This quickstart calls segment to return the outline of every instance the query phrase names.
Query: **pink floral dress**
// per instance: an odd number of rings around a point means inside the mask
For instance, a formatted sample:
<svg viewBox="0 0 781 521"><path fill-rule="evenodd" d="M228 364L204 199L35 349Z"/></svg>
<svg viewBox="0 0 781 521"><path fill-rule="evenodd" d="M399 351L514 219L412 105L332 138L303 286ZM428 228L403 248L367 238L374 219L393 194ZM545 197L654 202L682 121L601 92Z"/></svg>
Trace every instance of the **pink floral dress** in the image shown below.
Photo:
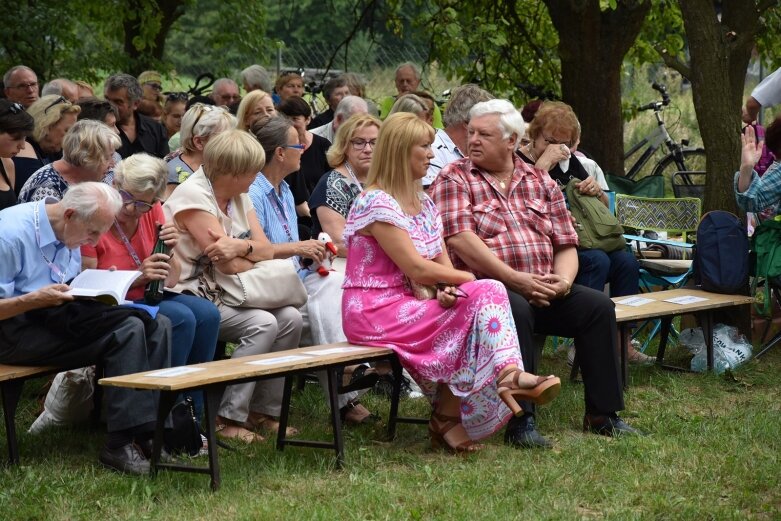
<svg viewBox="0 0 781 521"><path fill-rule="evenodd" d="M441 307L436 299L419 301L412 295L403 273L372 237L360 235L358 231L377 221L388 223L405 230L410 236L417 251L426 259L432 259L442 254L442 222L433 201L426 195L422 196L422 211L416 216L405 215L396 200L383 191L375 190L360 194L353 204L346 222L344 236L348 251L342 306L343 310L343 330L351 343L393 348L399 356L401 362L430 399L434 400L438 383L446 383L454 395L461 398L461 420L470 438L477 440L491 435L504 425L511 413L496 393L496 379L502 368L509 364L522 365L518 341L506 291L502 284L493 280L479 280L459 286L469 297L458 298L455 305L448 309Z"/></svg>

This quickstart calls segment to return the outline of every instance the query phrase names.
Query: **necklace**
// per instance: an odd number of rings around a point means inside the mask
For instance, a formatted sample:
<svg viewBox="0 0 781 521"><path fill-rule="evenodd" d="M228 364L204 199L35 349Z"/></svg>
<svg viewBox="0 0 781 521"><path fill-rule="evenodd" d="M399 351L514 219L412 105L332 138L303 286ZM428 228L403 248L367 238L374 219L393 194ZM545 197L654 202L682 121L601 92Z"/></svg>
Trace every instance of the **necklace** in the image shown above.
<svg viewBox="0 0 781 521"><path fill-rule="evenodd" d="M350 162L345 161L344 165L347 171L351 178L358 187L362 189L363 185L358 179L354 171L349 163Z"/></svg>
<svg viewBox="0 0 781 521"><path fill-rule="evenodd" d="M499 176L494 176L499 182L499 184L502 189L506 189L507 186L506 183L508 181L512 178L513 173L510 173L510 174L503 178L497 177Z"/></svg>

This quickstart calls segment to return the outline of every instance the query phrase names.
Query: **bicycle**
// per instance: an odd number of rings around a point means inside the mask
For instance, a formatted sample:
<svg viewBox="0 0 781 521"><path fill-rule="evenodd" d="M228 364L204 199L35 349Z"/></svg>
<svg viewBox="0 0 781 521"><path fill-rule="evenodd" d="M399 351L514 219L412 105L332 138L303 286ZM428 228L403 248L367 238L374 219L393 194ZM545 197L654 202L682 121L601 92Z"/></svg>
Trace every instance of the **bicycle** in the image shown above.
<svg viewBox="0 0 781 521"><path fill-rule="evenodd" d="M633 180L659 149L664 145L666 145L667 153L657 161L650 175L664 175L666 185L671 183L671 178L675 172L705 172L705 149L688 147L688 140L683 140L679 143L673 139L666 127L662 114L671 101L665 86L654 82L651 87L662 95L662 100L649 103L636 108L640 112L652 110L657 122L657 127L623 154L625 162L646 146L645 150L627 172L625 177ZM688 174L683 177L685 184L693 184Z"/></svg>

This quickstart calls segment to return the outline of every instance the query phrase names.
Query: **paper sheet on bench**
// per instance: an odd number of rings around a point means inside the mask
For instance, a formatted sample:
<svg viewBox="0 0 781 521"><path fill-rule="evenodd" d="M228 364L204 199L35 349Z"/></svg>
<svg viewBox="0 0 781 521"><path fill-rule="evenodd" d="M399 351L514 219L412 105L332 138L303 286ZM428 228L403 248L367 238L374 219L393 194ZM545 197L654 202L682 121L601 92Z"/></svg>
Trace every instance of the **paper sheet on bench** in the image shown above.
<svg viewBox="0 0 781 521"><path fill-rule="evenodd" d="M338 347L325 349L320 350L308 351L307 354L314 355L326 355L331 354L352 352L359 351L366 349L361 347Z"/></svg>
<svg viewBox="0 0 781 521"><path fill-rule="evenodd" d="M654 302L654 300L637 296L633 296L635 297L630 297L619 301L615 301L616 304L626 305L629 306L638 307L649 303Z"/></svg>
<svg viewBox="0 0 781 521"><path fill-rule="evenodd" d="M166 378L179 376L196 372L203 371L203 368L189 367L185 366L181 366L158 371L151 373L147 374L147 376L152 377L162 377Z"/></svg>
<svg viewBox="0 0 781 521"><path fill-rule="evenodd" d="M708 300L707 298L688 295L687 296L683 296L666 299L665 302L669 302L671 303L683 305L687 304L691 304Z"/></svg>
<svg viewBox="0 0 781 521"><path fill-rule="evenodd" d="M252 365L271 365L290 362L305 360L310 358L309 356L301 355L287 355L289 356L284 356L265 359L251 361L246 363Z"/></svg>

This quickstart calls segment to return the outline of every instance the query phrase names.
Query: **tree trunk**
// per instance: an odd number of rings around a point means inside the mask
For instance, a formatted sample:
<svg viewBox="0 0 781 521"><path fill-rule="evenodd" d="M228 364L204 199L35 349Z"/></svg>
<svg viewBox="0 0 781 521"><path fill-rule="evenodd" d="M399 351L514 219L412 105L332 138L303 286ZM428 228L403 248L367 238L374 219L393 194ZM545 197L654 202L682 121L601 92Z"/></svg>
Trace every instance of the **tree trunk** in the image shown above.
<svg viewBox="0 0 781 521"><path fill-rule="evenodd" d="M563 99L572 106L580 121L582 130L581 145L606 172L623 175L624 171L623 148L623 126L620 77L623 58L635 41L651 4L646 1L620 1L615 10L601 11L598 0L545 0L550 16L559 36L559 54L561 62L561 82Z"/></svg>
<svg viewBox="0 0 781 521"><path fill-rule="evenodd" d="M129 0L123 24L124 32L124 51L129 60L128 72L134 76L145 70L156 67L158 63L162 61L166 39L174 22L184 14L186 4L189 0ZM149 24L157 24L157 30L150 35ZM150 9L155 12L150 13Z"/></svg>
<svg viewBox="0 0 781 521"><path fill-rule="evenodd" d="M722 16L719 24L713 0L679 0L688 42L690 56L689 79L692 85L693 102L703 142L707 155L707 179L705 193L705 210L720 209L737 212L733 188L733 176L739 165L741 149L740 140L740 111L746 72L759 23L759 15L756 9L746 9L746 0L723 0L722 5Z"/></svg>

